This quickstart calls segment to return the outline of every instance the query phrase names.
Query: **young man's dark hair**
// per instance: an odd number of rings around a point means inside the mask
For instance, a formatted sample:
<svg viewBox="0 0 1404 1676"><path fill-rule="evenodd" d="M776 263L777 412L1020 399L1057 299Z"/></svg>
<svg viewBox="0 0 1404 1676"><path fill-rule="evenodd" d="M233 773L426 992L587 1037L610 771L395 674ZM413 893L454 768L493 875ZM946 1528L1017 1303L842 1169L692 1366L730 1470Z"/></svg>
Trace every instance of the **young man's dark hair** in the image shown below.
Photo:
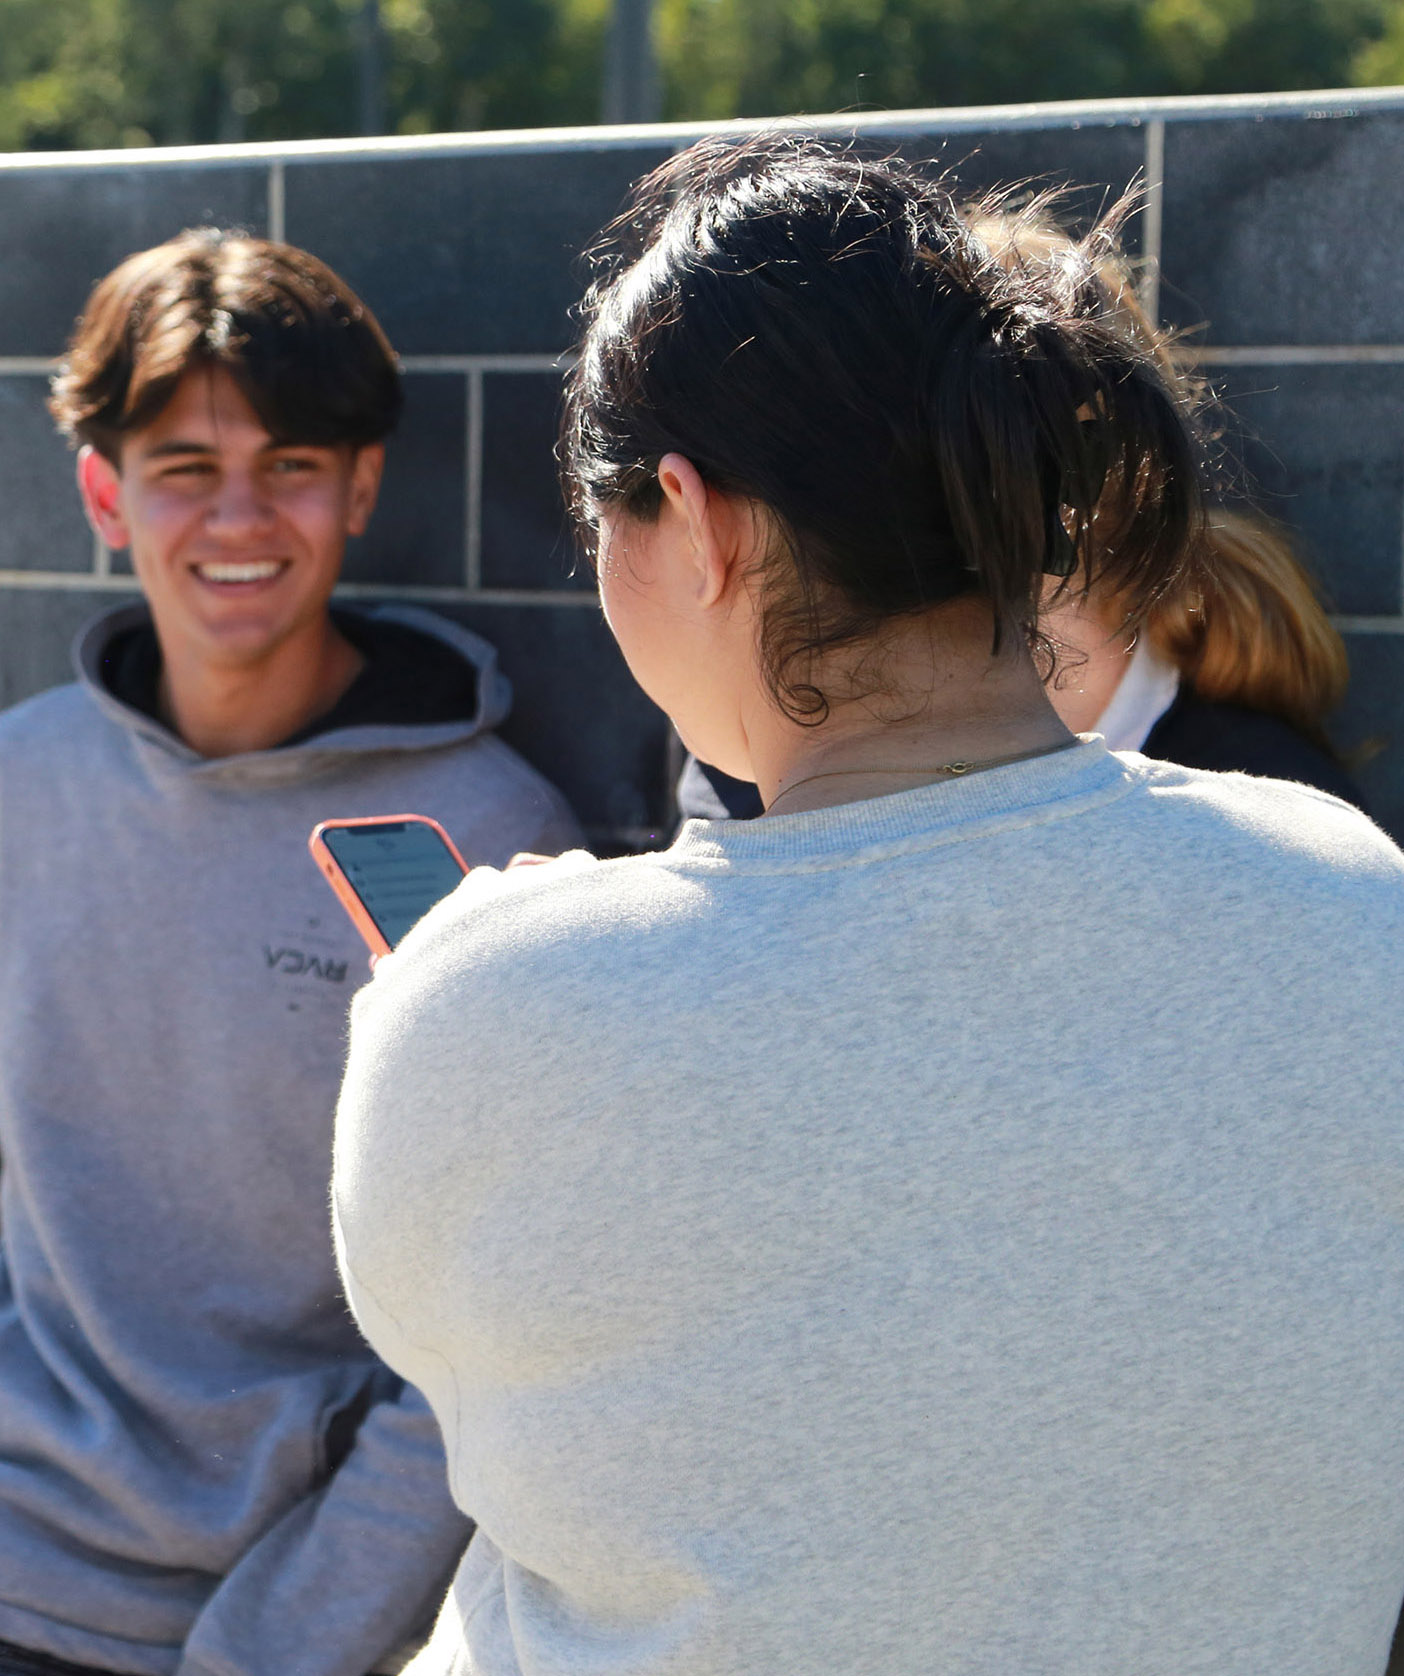
<svg viewBox="0 0 1404 1676"><path fill-rule="evenodd" d="M579 832L558 794L491 731L511 704L491 646L430 613L331 604L347 544L370 520L401 392L394 354L364 303L317 259L287 245L202 229L130 258L96 287L54 386L54 417L78 448L77 480L92 525L110 548L127 550L143 598L119 603L82 632L76 680L0 715L0 1531L0 1676L364 1676L396 1665L429 1622L468 1530L448 1495L439 1430L421 1398L373 1355L348 1314L335 1269L326 1209L348 996L366 972L366 952L306 854L307 833L323 817L408 810L439 818L471 863L569 847Z"/></svg>
<svg viewBox="0 0 1404 1676"><path fill-rule="evenodd" d="M396 358L374 315L337 274L311 254L293 246L204 226L129 258L99 283L89 300L54 385L50 408L61 431L76 443L90 444L115 462L122 435L142 427L165 407L183 374L198 365L227 368L271 435L289 442L363 445L381 440L393 429L403 401Z"/></svg>

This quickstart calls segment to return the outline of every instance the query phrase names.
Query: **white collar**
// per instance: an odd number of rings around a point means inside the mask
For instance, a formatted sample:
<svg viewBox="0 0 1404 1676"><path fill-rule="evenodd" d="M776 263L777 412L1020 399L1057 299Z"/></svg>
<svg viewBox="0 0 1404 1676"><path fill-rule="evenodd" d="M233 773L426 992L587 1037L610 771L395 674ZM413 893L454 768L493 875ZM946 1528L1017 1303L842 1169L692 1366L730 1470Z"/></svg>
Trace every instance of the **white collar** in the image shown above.
<svg viewBox="0 0 1404 1676"><path fill-rule="evenodd" d="M1179 686L1179 671L1152 646L1149 637L1143 632L1139 637L1114 694L1091 731L1102 734L1109 749L1116 751L1140 751L1154 727L1175 701Z"/></svg>

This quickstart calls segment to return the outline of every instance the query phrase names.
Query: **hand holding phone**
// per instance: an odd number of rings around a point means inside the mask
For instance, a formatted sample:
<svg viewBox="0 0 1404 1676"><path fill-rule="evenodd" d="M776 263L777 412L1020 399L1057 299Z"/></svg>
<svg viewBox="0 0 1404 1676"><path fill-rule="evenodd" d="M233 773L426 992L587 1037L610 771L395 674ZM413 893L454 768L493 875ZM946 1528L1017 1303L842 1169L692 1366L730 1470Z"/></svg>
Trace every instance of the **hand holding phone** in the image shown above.
<svg viewBox="0 0 1404 1676"><path fill-rule="evenodd" d="M418 920L458 885L468 868L442 826L429 817L405 814L323 821L309 837L309 850L375 957L390 953Z"/></svg>

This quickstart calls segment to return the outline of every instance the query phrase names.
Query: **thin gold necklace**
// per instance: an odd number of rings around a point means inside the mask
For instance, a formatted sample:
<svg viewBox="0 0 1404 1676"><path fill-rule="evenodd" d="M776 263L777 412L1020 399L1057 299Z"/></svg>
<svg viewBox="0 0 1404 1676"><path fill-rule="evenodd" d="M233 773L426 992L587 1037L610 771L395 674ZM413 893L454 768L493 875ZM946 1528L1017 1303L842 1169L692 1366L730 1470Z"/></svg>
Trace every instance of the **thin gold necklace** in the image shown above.
<svg viewBox="0 0 1404 1676"><path fill-rule="evenodd" d="M938 766L916 767L911 768L874 766L817 772L792 782L777 793L765 810L767 814L773 812L777 803L805 784L826 778L864 775L935 776L961 777L969 774L1059 752L1080 742L1074 737L1066 741L1004 756L976 761L959 759Z"/></svg>

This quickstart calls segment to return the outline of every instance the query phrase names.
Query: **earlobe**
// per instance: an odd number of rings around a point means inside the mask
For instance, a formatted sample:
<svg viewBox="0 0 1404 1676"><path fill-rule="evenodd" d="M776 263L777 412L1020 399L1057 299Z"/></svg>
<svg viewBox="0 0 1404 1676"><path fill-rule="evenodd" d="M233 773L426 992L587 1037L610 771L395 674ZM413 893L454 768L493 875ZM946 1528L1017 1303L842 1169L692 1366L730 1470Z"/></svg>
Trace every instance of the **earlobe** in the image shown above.
<svg viewBox="0 0 1404 1676"><path fill-rule="evenodd" d="M121 549L129 546L130 536L121 507L121 479L117 468L92 446L84 446L78 453L76 470L78 486L87 518L94 531L109 548Z"/></svg>

